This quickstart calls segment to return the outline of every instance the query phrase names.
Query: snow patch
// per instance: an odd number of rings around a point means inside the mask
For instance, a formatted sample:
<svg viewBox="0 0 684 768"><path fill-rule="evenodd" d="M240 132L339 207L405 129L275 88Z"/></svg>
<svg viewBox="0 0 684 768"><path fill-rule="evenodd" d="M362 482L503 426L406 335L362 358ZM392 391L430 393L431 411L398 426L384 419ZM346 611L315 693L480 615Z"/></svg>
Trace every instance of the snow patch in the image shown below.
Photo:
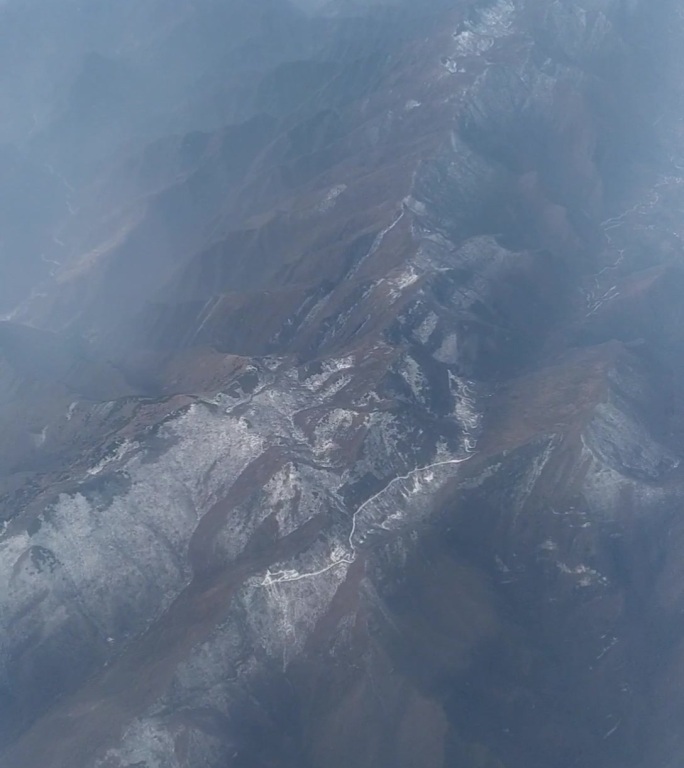
<svg viewBox="0 0 684 768"><path fill-rule="evenodd" d="M412 265L407 268L394 277L387 278L382 282L386 282L390 289L389 294L391 300L396 301L406 289L413 285L420 279L420 275Z"/></svg>
<svg viewBox="0 0 684 768"><path fill-rule="evenodd" d="M430 312L413 332L414 337L423 344L427 344L430 338L436 329L438 325L439 320L437 316L434 312Z"/></svg>
<svg viewBox="0 0 684 768"><path fill-rule="evenodd" d="M139 447L137 443L126 439L121 442L113 451L109 453L95 465L87 470L87 475L91 476L95 476L99 474L111 465L119 463L128 453L132 452L135 448Z"/></svg>
<svg viewBox="0 0 684 768"><path fill-rule="evenodd" d="M317 207L317 211L320 213L326 213L333 209L339 196L347 190L347 184L341 184L332 187L326 194Z"/></svg>
<svg viewBox="0 0 684 768"><path fill-rule="evenodd" d="M560 561L557 565L561 573L577 577L577 585L582 588L586 588L595 585L604 585L608 584L608 580L604 576L594 569L584 564L582 564L572 567Z"/></svg>
<svg viewBox="0 0 684 768"><path fill-rule="evenodd" d="M497 39L505 38L511 34L516 10L514 3L509 0L500 0L488 7L478 9L476 19L467 21L462 30L454 33L455 53L460 56L477 55L484 53L491 47Z"/></svg>

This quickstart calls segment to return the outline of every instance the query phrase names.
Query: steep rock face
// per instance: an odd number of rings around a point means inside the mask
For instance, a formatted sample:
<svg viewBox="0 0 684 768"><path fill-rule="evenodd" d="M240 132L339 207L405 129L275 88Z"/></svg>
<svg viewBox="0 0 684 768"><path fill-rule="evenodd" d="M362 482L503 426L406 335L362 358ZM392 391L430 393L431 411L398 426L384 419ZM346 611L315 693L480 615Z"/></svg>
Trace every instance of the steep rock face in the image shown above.
<svg viewBox="0 0 684 768"><path fill-rule="evenodd" d="M0 542L0 683L2 763L10 768L120 768L422 766L670 765L680 748L675 718L682 709L681 670L682 398L679 211L682 145L678 43L684 33L674 2L654 10L638 2L497 2L432 5L422 19L403 2L362 11L331 4L323 17L304 17L270 4L299 31L278 45L262 7L203 5L188 34L173 11L150 2L116 17L124 66L140 65L129 29L148 32L163 18L147 72L161 66L179 38L194 65L197 89L178 83L180 135L159 136L135 114L112 133L91 122L88 152L101 161L68 190L54 275L38 275L0 332L0 417L9 425L0 447L4 530ZM204 58L191 43L209 20L220 31L225 12L250 41L256 97L244 98L210 49ZM65 110L33 149L74 169L55 138L61 131L77 142ZM188 126L186 106L212 101L232 125L217 130L214 114ZM109 83L121 70L99 60L93 65ZM246 46L241 31L226 68Z"/></svg>

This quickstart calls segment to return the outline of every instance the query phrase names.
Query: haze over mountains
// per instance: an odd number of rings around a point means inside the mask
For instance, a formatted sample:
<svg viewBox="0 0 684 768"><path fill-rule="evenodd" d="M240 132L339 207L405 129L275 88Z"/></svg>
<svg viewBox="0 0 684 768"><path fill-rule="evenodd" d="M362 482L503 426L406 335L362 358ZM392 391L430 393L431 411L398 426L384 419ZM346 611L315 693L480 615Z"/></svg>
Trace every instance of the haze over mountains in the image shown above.
<svg viewBox="0 0 684 768"><path fill-rule="evenodd" d="M0 762L3 768L671 768L681 763L684 707L684 466L684 268L681 236L684 199L684 16L676 0L489 0L293 3L282 0L7 0L0 7Z"/></svg>

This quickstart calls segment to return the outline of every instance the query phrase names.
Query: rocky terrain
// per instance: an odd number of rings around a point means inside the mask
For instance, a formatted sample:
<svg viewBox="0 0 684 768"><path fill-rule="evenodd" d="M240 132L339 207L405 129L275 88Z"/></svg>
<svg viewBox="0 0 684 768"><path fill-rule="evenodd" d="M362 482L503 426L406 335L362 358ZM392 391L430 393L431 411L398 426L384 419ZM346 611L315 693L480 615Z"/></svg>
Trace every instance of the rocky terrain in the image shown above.
<svg viewBox="0 0 684 768"><path fill-rule="evenodd" d="M674 768L680 761L684 707L684 464L684 258L680 220L684 201L684 12L670 0L484 0L300 3L272 0L74 2L8 0L0 9L0 271L0 764L5 768L414 768Z"/></svg>

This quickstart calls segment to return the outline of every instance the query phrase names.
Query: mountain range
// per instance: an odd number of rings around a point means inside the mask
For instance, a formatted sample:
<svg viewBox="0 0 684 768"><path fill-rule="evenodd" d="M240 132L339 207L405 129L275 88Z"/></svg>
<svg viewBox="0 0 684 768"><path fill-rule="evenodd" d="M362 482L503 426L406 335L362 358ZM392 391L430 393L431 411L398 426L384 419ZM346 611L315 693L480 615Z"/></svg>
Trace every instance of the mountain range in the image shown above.
<svg viewBox="0 0 684 768"><path fill-rule="evenodd" d="M0 765L7 768L676 768L684 745L684 516L684 250L684 14L675 0L377 0L373 2L260 0L6 0L0 7L0 669Z"/></svg>

